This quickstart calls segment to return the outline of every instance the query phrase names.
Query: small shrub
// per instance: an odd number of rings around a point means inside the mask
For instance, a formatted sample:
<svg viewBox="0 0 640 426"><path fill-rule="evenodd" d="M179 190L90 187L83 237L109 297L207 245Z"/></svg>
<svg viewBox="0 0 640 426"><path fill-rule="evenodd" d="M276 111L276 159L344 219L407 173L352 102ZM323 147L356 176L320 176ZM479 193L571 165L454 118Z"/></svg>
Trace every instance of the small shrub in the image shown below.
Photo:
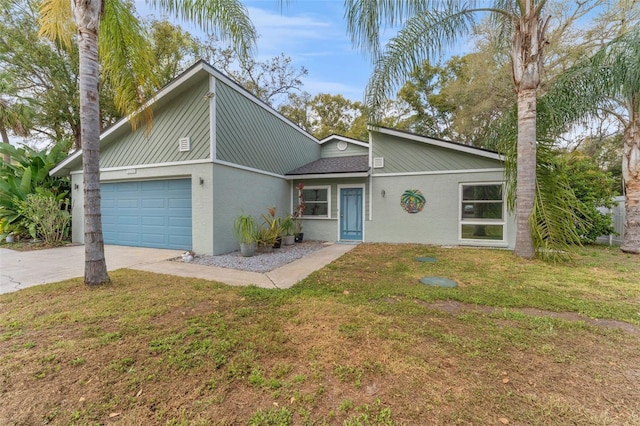
<svg viewBox="0 0 640 426"><path fill-rule="evenodd" d="M44 191L39 191L35 194L29 194L24 201L19 202L19 211L24 217L23 222L28 230L32 238L41 238L46 244L59 245L68 234L68 230L71 219L71 214L67 211L68 201L67 199L60 200L50 192Z"/></svg>

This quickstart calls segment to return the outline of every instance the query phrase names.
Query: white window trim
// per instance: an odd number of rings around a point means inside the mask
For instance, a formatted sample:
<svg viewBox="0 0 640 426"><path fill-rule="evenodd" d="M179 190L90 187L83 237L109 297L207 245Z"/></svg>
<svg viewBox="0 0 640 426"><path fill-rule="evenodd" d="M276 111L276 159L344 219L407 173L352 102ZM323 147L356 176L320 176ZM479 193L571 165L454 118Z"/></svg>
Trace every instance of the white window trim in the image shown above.
<svg viewBox="0 0 640 426"><path fill-rule="evenodd" d="M458 240L463 243L474 243L486 245L495 245L507 243L507 219L505 186L504 182L497 181L499 182L463 182L459 183L458 212ZM462 216L463 192L463 188L469 186L484 186L486 185L500 185L502 188L502 219L463 219ZM463 234L462 229L463 225L501 225L503 228L503 236L501 240L475 239L463 238Z"/></svg>
<svg viewBox="0 0 640 426"><path fill-rule="evenodd" d="M331 214L331 185L324 185L306 186L306 184L302 190L308 190L327 189L327 216L315 215L303 215L302 218L305 219L332 219ZM305 203L306 206L306 200Z"/></svg>

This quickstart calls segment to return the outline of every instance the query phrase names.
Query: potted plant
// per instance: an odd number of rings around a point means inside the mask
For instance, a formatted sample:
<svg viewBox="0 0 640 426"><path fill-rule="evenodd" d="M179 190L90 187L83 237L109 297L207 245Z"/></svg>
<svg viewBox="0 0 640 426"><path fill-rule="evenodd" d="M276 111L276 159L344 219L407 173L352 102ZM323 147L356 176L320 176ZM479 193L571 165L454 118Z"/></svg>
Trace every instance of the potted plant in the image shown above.
<svg viewBox="0 0 640 426"><path fill-rule="evenodd" d="M276 210L275 207L267 208L268 214L262 214L264 221L261 227L261 232L262 242L264 246L268 246L269 244L274 248L280 248L281 244L281 239L280 235L281 231L281 219L276 217L275 214Z"/></svg>
<svg viewBox="0 0 640 426"><path fill-rule="evenodd" d="M294 244L295 240L295 235L297 227L292 215L288 215L281 223L282 243L286 246Z"/></svg>
<svg viewBox="0 0 640 426"><path fill-rule="evenodd" d="M295 211L292 216L294 220L295 228L295 233L294 242L298 243L302 242L304 233L303 235L302 231L303 227L301 221L300 221L304 214L305 208L303 193L304 185L303 183L298 183L296 187L297 187L298 191L298 204Z"/></svg>
<svg viewBox="0 0 640 426"><path fill-rule="evenodd" d="M256 242L257 224L253 216L242 214L237 217L234 223L234 233L236 238L240 244L240 249L242 256L249 257L253 256L256 246Z"/></svg>

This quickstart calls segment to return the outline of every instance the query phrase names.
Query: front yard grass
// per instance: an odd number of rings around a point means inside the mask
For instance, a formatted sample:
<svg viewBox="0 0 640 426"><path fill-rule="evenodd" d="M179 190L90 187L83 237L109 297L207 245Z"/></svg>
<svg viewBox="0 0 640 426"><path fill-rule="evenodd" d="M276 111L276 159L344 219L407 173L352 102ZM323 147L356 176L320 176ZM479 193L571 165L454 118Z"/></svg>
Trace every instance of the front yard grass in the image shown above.
<svg viewBox="0 0 640 426"><path fill-rule="evenodd" d="M129 270L113 271L111 285L95 289L86 288L79 279L35 287L0 296L0 425L54 424L58 425L117 424L207 425L216 424L285 425L405 425L498 424L525 425L640 425L640 263L637 258L606 247L583 248L572 265L519 260L508 251L424 246L363 244L287 291L232 287L217 283ZM426 275L453 278L460 286L454 289L424 286L417 281ZM437 263L416 262L415 257L437 257Z"/></svg>

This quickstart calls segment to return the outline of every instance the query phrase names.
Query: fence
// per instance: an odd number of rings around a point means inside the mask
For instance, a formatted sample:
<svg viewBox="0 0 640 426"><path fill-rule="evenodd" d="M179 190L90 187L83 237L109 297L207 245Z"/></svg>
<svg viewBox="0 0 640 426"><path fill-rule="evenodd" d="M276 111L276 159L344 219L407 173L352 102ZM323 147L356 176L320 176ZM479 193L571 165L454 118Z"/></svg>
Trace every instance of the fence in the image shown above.
<svg viewBox="0 0 640 426"><path fill-rule="evenodd" d="M597 242L611 245L618 245L622 244L623 234L624 236L625 214L625 207L624 196L620 196L615 198L614 199L615 205L610 209L603 208L601 211L604 213L612 213L612 218L616 234L600 236L597 240Z"/></svg>

